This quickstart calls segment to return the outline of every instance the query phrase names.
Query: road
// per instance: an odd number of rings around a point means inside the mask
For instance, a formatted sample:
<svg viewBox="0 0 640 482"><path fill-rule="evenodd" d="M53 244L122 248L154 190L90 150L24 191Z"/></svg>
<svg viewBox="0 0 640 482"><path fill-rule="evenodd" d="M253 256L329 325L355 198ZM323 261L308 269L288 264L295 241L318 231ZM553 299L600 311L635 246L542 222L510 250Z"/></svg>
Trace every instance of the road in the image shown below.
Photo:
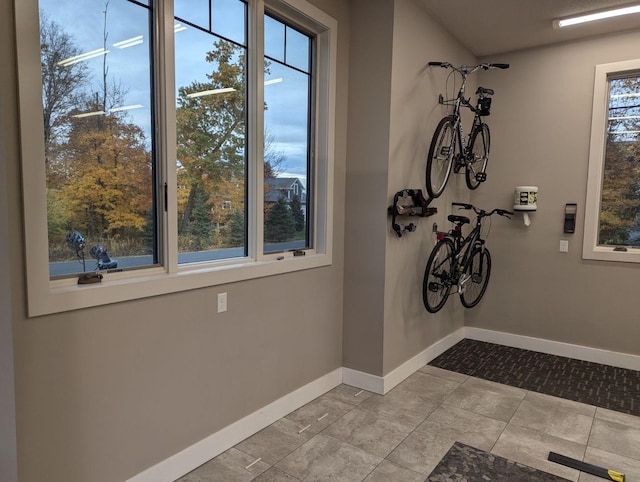
<svg viewBox="0 0 640 482"><path fill-rule="evenodd" d="M179 263L182 264L223 259L236 258L244 257L244 248L240 248L223 248L214 250L183 253L179 253L178 258ZM51 277L79 273L83 272L82 263L78 261L49 263ZM139 256L119 257L115 256L111 258L118 261L118 268L127 268L145 266L150 266L153 262L153 258L150 254L146 256ZM264 249L267 253L297 249L304 247L305 242L302 240L282 243L266 244ZM86 271L96 271L96 261L88 256L85 260Z"/></svg>

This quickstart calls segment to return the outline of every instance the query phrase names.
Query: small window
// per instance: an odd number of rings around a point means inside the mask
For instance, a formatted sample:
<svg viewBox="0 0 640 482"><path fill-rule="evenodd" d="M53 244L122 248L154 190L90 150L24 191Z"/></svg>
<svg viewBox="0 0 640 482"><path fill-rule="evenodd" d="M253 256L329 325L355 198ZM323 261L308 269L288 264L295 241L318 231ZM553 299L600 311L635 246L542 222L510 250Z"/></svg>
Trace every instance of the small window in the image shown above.
<svg viewBox="0 0 640 482"><path fill-rule="evenodd" d="M594 94L594 108L585 229L585 242L583 252L584 258L623 261L640 261L640 60L597 66Z"/></svg>

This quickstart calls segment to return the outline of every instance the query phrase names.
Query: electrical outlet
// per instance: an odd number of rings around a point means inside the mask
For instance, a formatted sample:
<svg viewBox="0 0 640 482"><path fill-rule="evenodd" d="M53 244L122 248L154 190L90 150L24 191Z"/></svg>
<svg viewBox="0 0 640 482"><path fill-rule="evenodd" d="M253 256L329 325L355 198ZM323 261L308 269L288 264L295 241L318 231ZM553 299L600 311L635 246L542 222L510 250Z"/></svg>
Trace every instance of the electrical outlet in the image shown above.
<svg viewBox="0 0 640 482"><path fill-rule="evenodd" d="M560 240L560 244L559 248L560 252L568 252L569 242L568 240Z"/></svg>
<svg viewBox="0 0 640 482"><path fill-rule="evenodd" d="M227 293L225 292L223 293L219 293L217 296L217 312L219 313L226 312L227 310Z"/></svg>

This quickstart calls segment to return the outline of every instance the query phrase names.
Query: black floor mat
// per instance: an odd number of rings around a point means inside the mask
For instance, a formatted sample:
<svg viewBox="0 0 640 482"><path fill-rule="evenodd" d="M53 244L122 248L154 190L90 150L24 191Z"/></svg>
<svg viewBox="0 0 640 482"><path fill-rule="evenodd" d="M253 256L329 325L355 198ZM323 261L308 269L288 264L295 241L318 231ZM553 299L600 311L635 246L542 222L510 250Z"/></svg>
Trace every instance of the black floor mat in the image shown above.
<svg viewBox="0 0 640 482"><path fill-rule="evenodd" d="M640 416L640 372L632 370L511 347L468 339L464 339L428 364L429 365L512 386L634 415Z"/></svg>
<svg viewBox="0 0 640 482"><path fill-rule="evenodd" d="M515 481L538 482L564 482L569 480L506 459L458 442L455 443L424 482L444 482L455 481L464 482Z"/></svg>

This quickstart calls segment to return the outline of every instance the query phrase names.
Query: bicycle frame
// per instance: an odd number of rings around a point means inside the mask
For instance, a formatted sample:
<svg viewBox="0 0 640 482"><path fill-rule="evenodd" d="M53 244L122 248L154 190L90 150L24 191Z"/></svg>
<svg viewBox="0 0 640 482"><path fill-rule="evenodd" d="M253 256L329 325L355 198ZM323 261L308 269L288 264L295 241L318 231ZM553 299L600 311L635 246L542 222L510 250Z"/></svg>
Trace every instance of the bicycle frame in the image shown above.
<svg viewBox="0 0 640 482"><path fill-rule="evenodd" d="M446 232L437 232L437 239L449 238L453 242L454 248L453 259L454 261L452 270L455 274L451 284L457 284L459 287L458 293L463 287L464 280L460 281L460 278L463 273L461 269L467 264L468 260L472 253L475 246L479 246L481 250L484 249L484 241L481 237L482 216L478 216L476 220L476 224L471 231L466 237L462 235L462 224L456 224L453 230Z"/></svg>
<svg viewBox="0 0 640 482"><path fill-rule="evenodd" d="M464 66L459 70L462 74L462 83L455 99L444 100L440 94L439 103L443 105L450 105L453 101L453 111L451 115L454 117L455 130L454 149L457 147L457 155L454 155L454 172L457 173L471 160L470 145L471 137L475 129L479 127L482 123L479 113L471 104L469 100L464 97L467 79L469 75L479 70L482 66L476 66L469 70ZM474 118L469 132L465 138L462 120L461 110L461 106L465 106L474 112Z"/></svg>

